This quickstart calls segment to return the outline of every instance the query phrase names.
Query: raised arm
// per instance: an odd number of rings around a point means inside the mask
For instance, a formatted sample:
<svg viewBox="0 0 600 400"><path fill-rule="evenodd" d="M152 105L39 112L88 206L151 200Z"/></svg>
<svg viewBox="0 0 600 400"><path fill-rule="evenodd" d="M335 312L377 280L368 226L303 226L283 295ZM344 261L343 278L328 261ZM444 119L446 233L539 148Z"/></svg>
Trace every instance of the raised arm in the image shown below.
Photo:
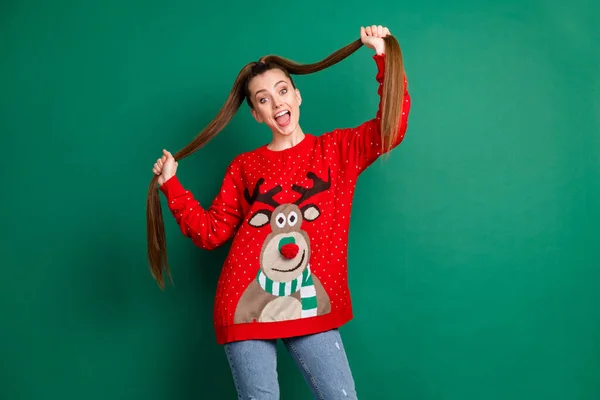
<svg viewBox="0 0 600 400"><path fill-rule="evenodd" d="M375 50L373 57L377 67L376 80L378 84L379 105L375 117L354 128L337 129L331 133L336 141L341 159L345 165L355 168L358 175L362 172L386 151L383 147L381 134L382 122L384 80L386 76L386 51L383 37L389 34L388 28L374 27L369 29L361 28L361 38L366 46ZM403 140L407 129L411 100L407 87L407 80L404 76L403 87L398 90L397 94L400 98L400 115L396 139L391 145L392 149L398 146Z"/></svg>
<svg viewBox="0 0 600 400"><path fill-rule="evenodd" d="M243 218L242 206L240 201L242 197L239 194L240 187L238 183L239 169L235 163L231 163L228 167L222 182L220 191L207 209L203 208L190 191L183 187L177 176L168 177L160 187L161 192L165 195L169 209L180 227L181 231L186 237L190 238L195 245L206 250L212 250L224 244L234 235Z"/></svg>

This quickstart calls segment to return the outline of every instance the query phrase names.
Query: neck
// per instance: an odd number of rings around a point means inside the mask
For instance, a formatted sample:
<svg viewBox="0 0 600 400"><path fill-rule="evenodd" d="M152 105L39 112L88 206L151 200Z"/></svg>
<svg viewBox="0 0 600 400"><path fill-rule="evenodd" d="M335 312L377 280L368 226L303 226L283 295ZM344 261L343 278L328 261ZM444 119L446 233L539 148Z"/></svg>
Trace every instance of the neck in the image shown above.
<svg viewBox="0 0 600 400"><path fill-rule="evenodd" d="M270 150L277 151L285 150L294 146L301 142L304 139L305 135L300 126L298 125L292 133L288 135L282 135L276 132L273 132L273 137L271 143L266 147Z"/></svg>

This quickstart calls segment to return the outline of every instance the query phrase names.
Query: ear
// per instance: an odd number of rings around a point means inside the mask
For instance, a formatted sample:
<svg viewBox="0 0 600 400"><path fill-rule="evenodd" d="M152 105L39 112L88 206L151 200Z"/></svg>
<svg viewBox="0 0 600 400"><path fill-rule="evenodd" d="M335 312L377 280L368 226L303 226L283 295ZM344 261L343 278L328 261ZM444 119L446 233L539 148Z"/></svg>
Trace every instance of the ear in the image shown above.
<svg viewBox="0 0 600 400"><path fill-rule="evenodd" d="M298 103L298 105L301 105L302 101L302 99L299 89L297 89L295 90Z"/></svg>
<svg viewBox="0 0 600 400"><path fill-rule="evenodd" d="M252 226L256 228L260 228L268 224L269 224L272 212L269 210L260 210L255 213L249 221L248 223Z"/></svg>
<svg viewBox="0 0 600 400"><path fill-rule="evenodd" d="M262 123L263 121L262 117L259 114L253 107L251 110L252 115L258 123Z"/></svg>
<svg viewBox="0 0 600 400"><path fill-rule="evenodd" d="M319 209L316 205L310 204L308 205L303 207L302 210L303 218L306 220L311 222L317 219L320 215L321 214Z"/></svg>

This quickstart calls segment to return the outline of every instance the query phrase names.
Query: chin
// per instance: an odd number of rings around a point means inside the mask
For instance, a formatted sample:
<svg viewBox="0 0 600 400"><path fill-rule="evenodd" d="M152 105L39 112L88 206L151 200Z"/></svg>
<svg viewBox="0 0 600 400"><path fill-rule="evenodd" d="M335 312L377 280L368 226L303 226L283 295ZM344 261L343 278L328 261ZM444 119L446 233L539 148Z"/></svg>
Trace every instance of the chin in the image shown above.
<svg viewBox="0 0 600 400"><path fill-rule="evenodd" d="M292 129L290 130L278 130L278 133L281 135L285 136L289 136L293 135L296 130L297 129Z"/></svg>
<svg viewBox="0 0 600 400"><path fill-rule="evenodd" d="M273 126L272 129L274 131L279 135L285 136L289 136L295 133L296 132L298 125L293 123L291 123L286 126L282 127L278 125Z"/></svg>

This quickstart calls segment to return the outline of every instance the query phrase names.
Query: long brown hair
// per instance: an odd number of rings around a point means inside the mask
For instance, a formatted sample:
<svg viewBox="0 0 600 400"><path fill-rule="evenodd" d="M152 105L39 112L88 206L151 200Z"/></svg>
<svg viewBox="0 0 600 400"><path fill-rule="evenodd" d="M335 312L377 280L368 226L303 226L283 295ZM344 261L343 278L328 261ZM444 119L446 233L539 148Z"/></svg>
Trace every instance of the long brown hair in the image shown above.
<svg viewBox="0 0 600 400"><path fill-rule="evenodd" d="M221 131L231 120L245 99L252 108L248 90L248 84L251 78L261 73L267 69L278 68L285 72L291 80L291 75L300 75L314 73L334 65L352 54L364 44L358 39L318 62L310 64L302 64L274 55L263 56L258 62L251 62L243 67L234 82L228 97L214 119L186 146L173 155L176 161L183 159L203 147ZM385 73L382 98L381 132L383 151L388 151L396 140L402 111L404 90L404 68L401 50L398 42L393 36L389 35L384 38L385 44ZM158 189L158 176L154 175L150 184L147 197L147 249L151 273L161 289L164 289L164 273L173 282L168 262L164 224Z"/></svg>

